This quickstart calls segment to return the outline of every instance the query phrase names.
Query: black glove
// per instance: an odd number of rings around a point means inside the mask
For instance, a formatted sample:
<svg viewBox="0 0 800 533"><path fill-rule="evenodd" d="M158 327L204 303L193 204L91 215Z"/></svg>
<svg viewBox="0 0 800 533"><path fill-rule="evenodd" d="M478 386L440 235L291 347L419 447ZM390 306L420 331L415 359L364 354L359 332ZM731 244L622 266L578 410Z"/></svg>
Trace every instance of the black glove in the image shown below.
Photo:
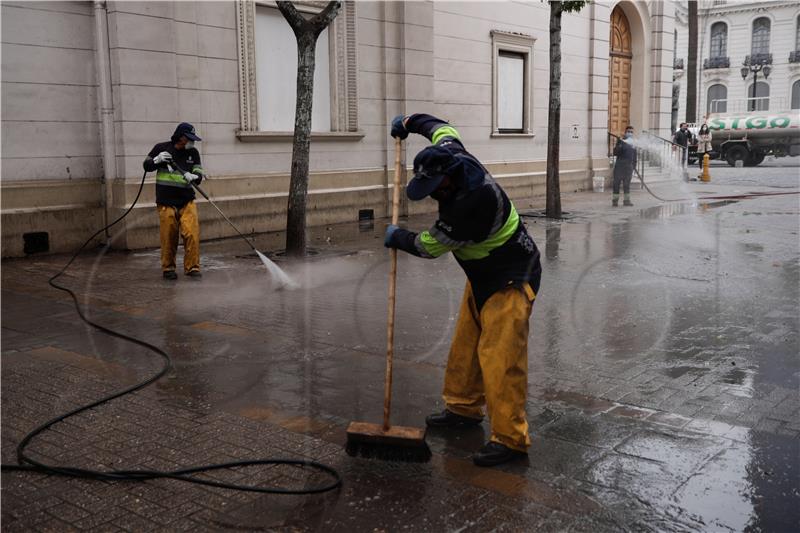
<svg viewBox="0 0 800 533"><path fill-rule="evenodd" d="M404 115L398 115L392 120L391 127L391 136L402 140L408 137L409 133L404 124L403 125Z"/></svg>
<svg viewBox="0 0 800 533"><path fill-rule="evenodd" d="M389 224L386 229L385 234L384 242L384 246L388 248L398 248L394 244L392 239L393 235L399 228L399 226L393 224Z"/></svg>

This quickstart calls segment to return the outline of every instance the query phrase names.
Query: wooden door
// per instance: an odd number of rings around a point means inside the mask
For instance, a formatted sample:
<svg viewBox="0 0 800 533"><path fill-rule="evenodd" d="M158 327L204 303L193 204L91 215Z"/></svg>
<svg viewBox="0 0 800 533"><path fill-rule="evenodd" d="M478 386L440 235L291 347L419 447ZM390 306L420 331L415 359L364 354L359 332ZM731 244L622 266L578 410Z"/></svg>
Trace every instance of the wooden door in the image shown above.
<svg viewBox="0 0 800 533"><path fill-rule="evenodd" d="M612 11L610 29L609 85L609 104L608 108L609 114L608 131L621 136L630 122L631 76L632 51L630 25L622 10L618 6Z"/></svg>

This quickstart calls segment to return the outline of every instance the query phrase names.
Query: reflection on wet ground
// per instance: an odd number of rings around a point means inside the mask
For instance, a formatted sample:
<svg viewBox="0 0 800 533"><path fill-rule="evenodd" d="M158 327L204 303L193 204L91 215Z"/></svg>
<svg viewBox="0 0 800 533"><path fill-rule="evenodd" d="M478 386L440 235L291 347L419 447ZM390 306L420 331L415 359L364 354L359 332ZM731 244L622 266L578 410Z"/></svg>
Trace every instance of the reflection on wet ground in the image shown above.
<svg viewBox="0 0 800 533"><path fill-rule="evenodd" d="M639 214L642 218L649 219L657 219L671 216L700 213L710 209L721 207L736 203L738 200L721 200L717 201L674 202L672 202L639 210Z"/></svg>
<svg viewBox="0 0 800 533"><path fill-rule="evenodd" d="M528 462L489 471L473 468L468 458L487 437L487 425L458 433L431 431L427 437L435 456L431 466L354 466L344 494L243 511L218 527L323 529L332 512L374 517L372 508L383 505L393 518L412 512L447 530L460 530L470 524L521 530L531 522L517 522L527 512L554 526L609 530L788 531L800 526L798 476L800 418L797 302L800 295L796 197L675 204L557 222L530 218L525 222L542 251L543 283L533 311L529 363L529 412L533 442ZM311 238L315 259L298 263L272 255L302 288L274 292L263 266L241 241L220 241L204 246L205 276L200 284L182 279L170 286L157 278L157 251L109 254L101 267L86 257L70 276L102 322L165 347L174 358L174 371L154 386L162 402L270 421L293 431L341 444L349 420L379 420L383 388L387 259L382 244L383 221L317 228ZM441 407L440 392L447 351L465 281L452 257L430 262L402 255L399 262L394 424L419 426L428 412ZM26 321L42 313L52 295L34 283L58 262L56 258L4 264L3 328L26 332ZM51 338L51 344L143 370L150 367L132 350L91 331ZM509 497L509 508L482 508L477 488ZM263 251L281 248L281 235L260 235L255 245ZM442 478L460 485L463 495L440 493ZM66 326L75 318L65 309L48 321ZM404 221L409 227L424 228L429 216Z"/></svg>

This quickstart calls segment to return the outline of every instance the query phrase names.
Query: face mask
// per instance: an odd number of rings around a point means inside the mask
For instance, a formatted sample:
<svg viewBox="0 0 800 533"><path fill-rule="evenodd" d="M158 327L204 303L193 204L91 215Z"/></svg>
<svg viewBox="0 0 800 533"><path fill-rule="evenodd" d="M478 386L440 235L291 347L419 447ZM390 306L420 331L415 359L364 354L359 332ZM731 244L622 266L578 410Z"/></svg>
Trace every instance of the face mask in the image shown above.
<svg viewBox="0 0 800 533"><path fill-rule="evenodd" d="M451 181L447 186L438 188L433 192L429 195L435 200L441 202L446 202L453 198L456 192L456 187Z"/></svg>
<svg viewBox="0 0 800 533"><path fill-rule="evenodd" d="M193 141L188 141L186 145L185 144L185 149L189 149L194 148L195 144Z"/></svg>
<svg viewBox="0 0 800 533"><path fill-rule="evenodd" d="M625 132L624 136L623 138L627 139L632 137L632 132Z"/></svg>

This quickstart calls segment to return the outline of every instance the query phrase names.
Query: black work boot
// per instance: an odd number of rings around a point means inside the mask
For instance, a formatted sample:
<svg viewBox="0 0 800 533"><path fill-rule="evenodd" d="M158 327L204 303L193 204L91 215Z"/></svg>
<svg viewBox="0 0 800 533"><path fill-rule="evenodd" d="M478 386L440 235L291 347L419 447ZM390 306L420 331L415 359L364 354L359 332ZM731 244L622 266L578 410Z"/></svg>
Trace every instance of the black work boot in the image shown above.
<svg viewBox="0 0 800 533"><path fill-rule="evenodd" d="M468 417L456 414L446 409L441 412L432 414L426 417L426 425L430 427L467 427L481 425L482 419Z"/></svg>
<svg viewBox="0 0 800 533"><path fill-rule="evenodd" d="M189 271L186 275L190 277L198 279L202 277L202 275L201 271L197 270L191 270L193 271Z"/></svg>
<svg viewBox="0 0 800 533"><path fill-rule="evenodd" d="M490 441L481 448L473 457L474 464L478 466L494 466L517 459L527 457L527 453L515 450L494 441Z"/></svg>
<svg viewBox="0 0 800 533"><path fill-rule="evenodd" d="M175 271L171 270L167 271L163 271L163 278L167 280L176 280L178 277Z"/></svg>

